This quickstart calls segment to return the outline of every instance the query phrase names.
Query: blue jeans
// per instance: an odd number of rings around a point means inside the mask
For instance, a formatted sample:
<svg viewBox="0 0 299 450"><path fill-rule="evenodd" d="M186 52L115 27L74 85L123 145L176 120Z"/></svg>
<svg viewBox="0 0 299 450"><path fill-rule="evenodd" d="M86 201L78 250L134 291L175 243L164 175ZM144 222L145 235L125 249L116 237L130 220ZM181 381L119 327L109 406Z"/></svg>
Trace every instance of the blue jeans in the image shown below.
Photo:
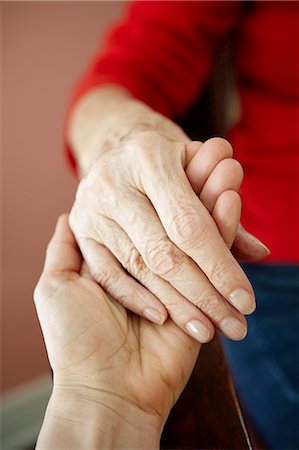
<svg viewBox="0 0 299 450"><path fill-rule="evenodd" d="M247 318L249 331L247 336L242 342L233 342L223 337L222 341L228 364L231 371L240 401L255 428L267 446L272 449L299 449L299 301L299 265L257 264L244 264L243 267L254 287L257 301L257 309L255 313Z"/></svg>

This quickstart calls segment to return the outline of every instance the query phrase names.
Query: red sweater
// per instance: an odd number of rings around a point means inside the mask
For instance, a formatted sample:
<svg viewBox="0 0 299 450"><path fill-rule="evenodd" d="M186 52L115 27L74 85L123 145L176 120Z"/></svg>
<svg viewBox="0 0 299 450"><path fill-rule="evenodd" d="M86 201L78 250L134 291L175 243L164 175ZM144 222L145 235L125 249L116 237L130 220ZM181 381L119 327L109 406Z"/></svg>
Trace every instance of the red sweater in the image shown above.
<svg viewBox="0 0 299 450"><path fill-rule="evenodd" d="M81 79L74 93L72 105L90 88L105 83L114 82L129 88L133 95L164 115L174 119L183 115L198 97L213 69L214 58L220 45L233 30L237 33L234 58L241 108L241 118L227 136L234 148L235 156L243 166L245 174L242 190L243 207L242 222L245 227L268 245L272 253L266 260L286 262L299 261L298 228L298 150L299 144L298 121L299 117L298 42L297 37L299 2L249 2L251 7L244 11L244 1L209 1L138 1L131 4L125 16L109 34L105 47L100 50Z"/></svg>

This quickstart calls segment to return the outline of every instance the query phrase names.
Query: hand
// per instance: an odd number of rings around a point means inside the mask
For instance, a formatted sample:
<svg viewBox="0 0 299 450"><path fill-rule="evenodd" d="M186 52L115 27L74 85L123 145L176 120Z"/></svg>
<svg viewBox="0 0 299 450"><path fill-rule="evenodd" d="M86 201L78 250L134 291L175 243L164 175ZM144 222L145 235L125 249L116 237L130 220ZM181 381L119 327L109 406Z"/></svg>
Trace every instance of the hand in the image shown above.
<svg viewBox="0 0 299 450"><path fill-rule="evenodd" d="M126 307L138 314L160 323L164 321L167 315L161 304L163 303L172 319L183 329L191 334L201 342L208 342L214 335L214 325L232 339L242 339L246 333L246 323L241 314L214 289L192 259L188 258L163 235L163 239L158 235L165 231L153 216L153 210L144 196L131 188L131 196L128 192L122 204L127 204L126 209L119 207L119 220L123 220L120 215L132 214L136 219L137 227L131 220L130 225L135 231L131 238L138 241L138 247L143 246L143 254L138 253L128 235L129 231L118 226L116 222L106 217L110 214L105 210L105 217L99 214L95 219L95 231L101 222L102 230L88 237L86 225L82 227L81 217L88 214L92 200L86 201L86 197L95 191L96 187L89 186L88 176L81 184L71 215L71 224L83 255L95 279L117 300ZM230 229L229 248L234 240L239 222L240 202L236 192L233 204L230 203L231 191L238 189L242 179L242 172L239 164L230 158L231 150L227 143L215 139L203 145L200 152L204 155L201 162L202 184L197 182L198 191L201 195L202 204L207 206L214 218ZM147 261L151 256L147 252L146 245L150 245L151 236L155 236L165 250L157 248L152 263L145 264L143 255L147 254ZM178 265L171 268L165 267L164 279L157 273L166 263ZM219 177L228 163L233 166L228 172L230 177ZM215 153L214 168L205 163L205 159L211 159L210 153ZM214 222L206 213L206 220L210 220L216 237L220 237ZM143 220L147 227L143 226L143 238L138 240L137 234ZM172 258L167 258L166 247L172 254ZM196 161L195 156L190 162L190 172L192 172L192 161ZM137 283L129 274L134 275L141 284ZM224 241L220 240L221 245L228 251ZM139 200L132 204L135 194ZM154 271L153 262L158 266ZM187 154L185 163L189 163ZM107 186L101 189L104 193ZM222 179L229 183L223 184ZM236 262L229 253L231 260ZM111 192L109 199L114 196ZM81 211L85 204L85 211ZM232 210L234 214L227 214ZM122 197L121 191L117 194ZM227 217L231 219L228 224ZM165 259L163 263L163 250ZM191 303L186 300L191 298ZM99 187L102 181L98 181ZM124 271L123 266L129 273ZM218 190L212 187L217 186ZM226 220L222 220L224 215Z"/></svg>
<svg viewBox="0 0 299 450"><path fill-rule="evenodd" d="M119 425L118 433L114 436L115 440L123 428L129 427L133 438L138 437L145 443L148 435L143 433L145 429L158 439L170 410L185 386L194 366L200 348L199 344L169 320L162 326L156 325L129 312L105 293L91 277L83 261L76 243L67 223L67 216L62 216L58 222L55 233L48 247L44 270L36 288L34 296L37 311L54 375L54 389L39 442L38 448L44 448L50 440L52 449L56 441L62 446L57 433L58 428L66 436L66 429L77 421L81 423L81 439L83 433L86 449L88 445L83 429L91 430L94 417L102 420L94 420L97 425L97 439L103 439L101 431L109 435L112 420ZM138 448L137 444L125 446L123 441L121 448ZM102 447L98 442L96 448ZM116 444L113 448L119 448Z"/></svg>
<svg viewBox="0 0 299 450"><path fill-rule="evenodd" d="M221 236L214 220L202 201L197 198L185 174L188 163L186 145L191 141L174 123L155 113L117 88L100 89L89 93L76 109L70 130L70 142L86 177L81 181L70 217L70 224L81 250L94 278L117 300L136 313L160 323L169 315L179 326L202 342L207 342L213 335L215 326L231 338L240 339L246 334L246 324L240 313L250 313L255 307L252 287ZM221 154L220 160L231 157L232 147L222 139L212 139L203 145L217 155ZM238 239L239 245L249 240L245 238ZM251 242L248 253L257 244Z"/></svg>

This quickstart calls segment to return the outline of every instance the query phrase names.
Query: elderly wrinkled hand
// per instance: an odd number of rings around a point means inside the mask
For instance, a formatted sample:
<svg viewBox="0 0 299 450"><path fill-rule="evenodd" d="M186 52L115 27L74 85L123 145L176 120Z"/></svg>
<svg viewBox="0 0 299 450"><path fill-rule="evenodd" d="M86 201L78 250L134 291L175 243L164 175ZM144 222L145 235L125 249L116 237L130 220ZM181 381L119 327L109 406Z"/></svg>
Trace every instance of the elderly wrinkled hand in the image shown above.
<svg viewBox="0 0 299 450"><path fill-rule="evenodd" d="M250 313L254 308L254 295L250 284L229 250L236 235L240 217L240 202L237 192L242 180L242 168L232 157L231 147L226 141L215 139L206 142L189 144L185 153L186 172L193 181L194 193L185 174L177 161L173 168L167 168L163 179L153 169L154 161L150 162L153 147L157 155L157 145L173 146L173 158L179 160L182 147L161 136L161 142L152 142L153 136L144 137L146 150L142 152L141 140L130 140L126 145L129 152L140 155L141 163L136 160L136 172L133 178L138 185L132 186L128 173L117 168L125 165L124 161L117 163L117 159L124 159L122 152L126 153L126 149L115 150L115 154L107 153L93 168L88 176L81 182L71 214L71 224L83 255L94 277L104 289L123 305L138 314L158 323L163 323L168 313L176 324L201 342L208 342L214 335L214 325L232 339L242 339L246 333L246 322L241 313ZM161 148L159 166L161 172L167 163L166 156L171 152ZM164 223L160 222L156 211L163 217ZM242 296L240 286L247 287ZM152 172L147 174L146 166ZM116 167L113 172L109 167Z"/></svg>
<svg viewBox="0 0 299 450"><path fill-rule="evenodd" d="M137 101L125 91L115 86L93 90L80 100L73 113L69 128L69 141L76 157L83 177L79 185L70 217L70 225L85 260L93 276L103 288L124 306L132 311L157 323L163 323L168 315L180 328L202 342L208 342L212 337L216 327L232 339L241 339L246 333L246 322L242 314L250 314L255 308L255 300L252 286L231 251L221 232L234 227L234 212L223 220L227 195L225 191L237 190L240 179L240 168L235 161L233 171L224 170L228 161L232 162L232 147L225 139L213 138L204 143L193 143L176 124ZM241 227L237 234L236 255L258 257L267 255L263 246L258 246L243 233ZM258 255L251 251L254 246L259 248ZM223 170L231 176L222 177Z"/></svg>

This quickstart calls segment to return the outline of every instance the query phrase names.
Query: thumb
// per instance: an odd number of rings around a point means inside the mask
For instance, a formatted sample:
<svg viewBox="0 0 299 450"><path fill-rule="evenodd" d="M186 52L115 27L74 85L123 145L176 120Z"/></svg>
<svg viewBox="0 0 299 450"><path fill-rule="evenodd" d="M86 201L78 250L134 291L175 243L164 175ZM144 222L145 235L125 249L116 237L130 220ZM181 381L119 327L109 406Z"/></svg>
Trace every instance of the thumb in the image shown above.
<svg viewBox="0 0 299 450"><path fill-rule="evenodd" d="M81 267L82 259L80 252L76 243L75 238L68 224L68 214L64 214L59 217L54 234L47 248L46 256L44 268L44 272L79 272Z"/></svg>

